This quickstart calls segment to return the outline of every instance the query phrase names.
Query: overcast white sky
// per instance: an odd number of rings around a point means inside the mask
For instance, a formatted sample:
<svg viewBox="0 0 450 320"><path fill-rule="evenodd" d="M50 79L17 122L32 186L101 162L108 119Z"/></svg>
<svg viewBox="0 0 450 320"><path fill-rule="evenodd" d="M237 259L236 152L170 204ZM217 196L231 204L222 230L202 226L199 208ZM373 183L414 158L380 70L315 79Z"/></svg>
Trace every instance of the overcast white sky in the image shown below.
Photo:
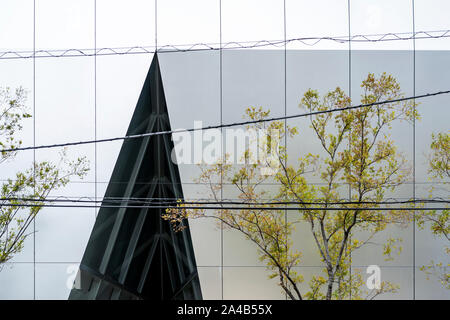
<svg viewBox="0 0 450 320"><path fill-rule="evenodd" d="M93 57L36 59L35 93L33 89L33 61L29 59L0 60L0 86L22 86L29 90L28 106L32 108L35 95L36 144L45 144L94 139L94 114L97 113L97 138L122 136L126 130L152 59L151 54L116 56L98 56L96 82ZM81 259L95 217L94 210L69 209L64 211L51 208L43 210L36 222L36 281L33 280L33 242L28 240L24 252L16 257L13 266L0 272L0 298L33 298L33 282L36 286L37 298L67 298L67 268ZM219 52L163 54L161 60L163 79L173 128L192 128L194 120L202 120L206 126L220 122ZM270 106L277 116L284 113L284 51L271 52L247 53L228 51L223 55L223 120L229 122L241 119L241 109L250 105ZM297 104L302 92L311 87L324 91L338 84L348 90L349 74L348 44L325 41L313 47L292 43L288 45L287 65L287 113L298 113ZM36 0L36 49L94 48L94 0ZM158 45L220 42L219 0L159 0L157 6L157 31ZM155 1L97 0L97 47L153 46L155 42ZM284 35L283 0L222 0L222 41L282 40ZM347 0L286 0L286 38L348 35L348 15ZM223 275L227 280L223 289L225 297L239 298L258 293L254 298L281 298L278 288L269 286L264 269L249 266L260 265L254 251L243 239L226 233L224 251L226 268ZM413 31L411 0L351 0L351 35ZM0 0L0 51L33 50L33 0ZM220 232L206 222L194 222L192 226L195 247L205 298L220 298L222 290L220 286ZM412 94L412 51L372 54L352 54L352 89L356 96L359 81L369 72L390 72L397 76L407 96ZM417 94L448 89L450 57L448 52L417 55ZM415 0L415 31L449 30L450 0ZM448 130L447 117L436 117L447 112L449 97L432 99L423 105L436 107L433 112L424 110L427 115L418 126L418 137L429 137L433 128ZM97 195L102 196L114 165L121 142L98 145ZM410 297L410 232L405 234L407 246L403 260L386 266L392 278L401 279L404 297ZM94 170L90 171L85 183L74 182L54 195L79 196L95 196ZM352 43L352 50L413 50L413 41L391 41L380 43ZM17 170L27 168L33 159L31 151L18 154L17 160L0 167L0 179L11 177ZM417 50L450 50L450 38L416 41ZM396 133L404 151L411 154L411 128L398 126ZM94 145L70 148L69 155L86 155L94 165ZM432 239L424 235L419 246L427 259L426 253L440 255L432 250ZM24 146L33 144L33 127L30 119L23 132ZM188 166L180 168L183 182L191 183L196 170ZM56 159L58 150L36 152L37 160ZM198 190L187 184L184 189L185 197L198 197ZM339 52L299 52L298 49L343 50ZM443 294L434 285L426 292L437 297ZM417 140L418 146L423 149L430 141L426 138ZM426 180L423 166L417 169L422 180ZM370 255L360 258L371 265ZM306 139L292 145L308 145ZM394 269L403 265L407 269Z"/></svg>

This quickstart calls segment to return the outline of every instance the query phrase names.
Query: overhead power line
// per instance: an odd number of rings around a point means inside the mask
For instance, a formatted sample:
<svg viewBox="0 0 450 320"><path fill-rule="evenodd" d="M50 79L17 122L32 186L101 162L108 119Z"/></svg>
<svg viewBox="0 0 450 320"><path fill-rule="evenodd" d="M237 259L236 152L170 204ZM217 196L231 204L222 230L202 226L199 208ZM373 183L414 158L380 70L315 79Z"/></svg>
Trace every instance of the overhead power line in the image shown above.
<svg viewBox="0 0 450 320"><path fill-rule="evenodd" d="M99 203L106 204L129 203L159 205L173 205L174 203L186 205L215 205L219 204L232 205L259 206L276 205L351 205L356 204L360 205L371 204L379 205L404 204L450 203L450 200L446 200L441 198L428 199L396 200L374 201L350 201L346 200L326 202L322 201L278 201L262 202L254 201L250 202L227 200L221 201L199 200L195 201L176 198L103 198L102 200L90 199L82 199L88 197L82 197L78 199L72 199L60 197L56 198L45 198L43 199L33 198L9 197L7 198L0 198L0 201L37 202L57 202L62 203L66 202L73 203Z"/></svg>
<svg viewBox="0 0 450 320"><path fill-rule="evenodd" d="M152 54L156 52L180 52L199 51L222 50L247 49L270 47L277 47L281 48L290 43L299 43L306 46L312 47L323 41L329 41L338 43L357 42L367 42L406 41L411 40L448 38L450 35L450 30L434 30L430 31L406 32L378 34L368 34L354 35L350 37L346 36L303 37L294 38L283 40L265 40L219 43L205 43L183 44L174 45L152 46L112 47L78 49L80 48L38 50L34 51L6 51L0 52L0 59L18 59L41 58L53 58L72 57L95 56L126 55L133 54Z"/></svg>
<svg viewBox="0 0 450 320"><path fill-rule="evenodd" d="M418 207L409 208L401 207L384 207L386 208L369 207L365 208L359 207L354 208L350 207L263 207L235 206L198 206L186 207L172 206L150 205L70 205L62 204L64 205L52 204L14 204L8 203L1 206L18 207L44 207L67 208L112 208L118 209L122 208L129 209L186 209L209 210L254 210L277 211L281 211L285 210L292 211L339 211L343 210L372 211L420 211L449 210L449 208L443 207L430 208Z"/></svg>
<svg viewBox="0 0 450 320"><path fill-rule="evenodd" d="M0 153L21 151L53 148L71 146L98 143L109 142L122 140L142 138L146 137L197 131L216 129L253 124L267 122L291 119L336 112L346 111L361 108L374 106L405 101L430 97L450 93L450 89L445 91L441 91L419 95L395 99L387 100L366 104L362 104L340 108L310 112L295 115L275 117L257 120L251 120L226 124L208 126L196 128L182 129L153 132L117 137L101 139L80 141L46 145L24 147L5 149L0 150Z"/></svg>

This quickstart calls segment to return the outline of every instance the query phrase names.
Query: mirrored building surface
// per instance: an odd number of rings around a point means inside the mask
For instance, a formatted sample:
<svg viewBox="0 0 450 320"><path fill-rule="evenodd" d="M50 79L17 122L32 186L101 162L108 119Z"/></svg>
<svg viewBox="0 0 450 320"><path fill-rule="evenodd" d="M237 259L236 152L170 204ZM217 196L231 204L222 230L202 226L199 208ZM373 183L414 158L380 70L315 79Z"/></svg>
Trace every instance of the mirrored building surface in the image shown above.
<svg viewBox="0 0 450 320"><path fill-rule="evenodd" d="M128 139L124 141L82 260L78 277L69 299L202 299L202 297L191 238L187 221L183 221L184 230L175 232L169 222L161 219L165 207L158 200L155 206L154 199L167 199L167 205L174 204L176 199L182 199L183 195L177 165L171 161L171 152L173 144L169 135L165 134ZM171 131L157 55L155 54L126 135L131 136L152 132Z"/></svg>

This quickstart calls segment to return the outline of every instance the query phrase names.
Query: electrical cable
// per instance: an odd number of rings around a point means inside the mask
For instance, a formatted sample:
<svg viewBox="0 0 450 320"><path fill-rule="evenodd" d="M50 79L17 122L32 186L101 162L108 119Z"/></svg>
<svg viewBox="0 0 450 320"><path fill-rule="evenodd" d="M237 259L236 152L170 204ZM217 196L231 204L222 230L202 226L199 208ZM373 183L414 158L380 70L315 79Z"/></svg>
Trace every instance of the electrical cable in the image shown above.
<svg viewBox="0 0 450 320"><path fill-rule="evenodd" d="M285 210L294 211L340 211L344 210L355 211L412 211L416 210L423 211L448 210L450 209L445 207L427 208L421 207L417 208L393 207L384 208L370 207L363 208L359 207L351 208L353 207L340 207L336 208L330 207L263 207L231 206L227 207L221 206L198 206L186 207L172 206L150 205L73 205L41 204L15 204L8 203L1 206L14 207L39 207L72 208L104 208L119 209L123 208L128 209L180 209L184 210L188 209L205 210L253 210L276 211L281 211Z"/></svg>
<svg viewBox="0 0 450 320"><path fill-rule="evenodd" d="M225 43L204 43L184 44L156 46L109 47L95 48L46 49L31 51L6 51L0 52L0 59L19 59L42 58L84 57L138 54L153 54L156 52L184 52L199 51L249 49L255 48L274 47L281 48L291 43L299 43L306 46L312 47L323 41L330 41L340 43L357 42L355 43L367 42L371 43L393 41L407 41L415 39L437 39L450 37L450 30L431 30L429 31L407 32L376 34L364 34L349 36L302 37L279 40L265 40L245 41L239 42L233 41Z"/></svg>
<svg viewBox="0 0 450 320"><path fill-rule="evenodd" d="M372 201L347 201L349 200L327 202L321 201L282 201L260 202L254 201L250 202L240 201L210 201L200 200L194 201L175 198L103 198L102 200L88 199L81 199L86 197L82 197L78 199L62 199L62 197L52 199L47 197L42 199L36 198L7 197L9 198L0 198L0 201L37 202L60 202L83 203L124 203L122 202L132 203L173 204L175 201L177 204L200 205L225 204L230 205L256 205L260 206L267 205L336 205L351 205L356 204L361 205L365 204L386 205L394 204L435 203L450 203L450 200L441 199L420 199L410 200Z"/></svg>
<svg viewBox="0 0 450 320"><path fill-rule="evenodd" d="M4 149L0 150L0 153L12 152L62 147L87 144L109 142L123 140L140 138L170 134L174 134L186 132L190 132L223 128L261 123L275 121L305 117L310 116L350 110L380 105L400 102L405 101L425 98L450 93L450 89L445 91L441 91L419 95L387 100L371 103L326 110L322 110L311 112L286 116L282 116L256 120L251 120L239 122L195 128L171 130L139 134L117 137L101 139L80 141L46 145L24 147Z"/></svg>

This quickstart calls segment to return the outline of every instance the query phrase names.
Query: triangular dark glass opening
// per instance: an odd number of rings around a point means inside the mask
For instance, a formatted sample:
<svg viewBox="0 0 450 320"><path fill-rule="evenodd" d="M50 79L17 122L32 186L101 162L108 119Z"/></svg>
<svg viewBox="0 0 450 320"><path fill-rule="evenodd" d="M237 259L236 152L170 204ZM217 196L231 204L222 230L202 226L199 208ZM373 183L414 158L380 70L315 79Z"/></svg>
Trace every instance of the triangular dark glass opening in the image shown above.
<svg viewBox="0 0 450 320"><path fill-rule="evenodd" d="M168 222L160 218L165 209L145 208L129 208L129 206L141 206L150 203L145 199L183 198L181 182L177 165L172 162L170 157L173 145L169 135L158 135L148 137L124 140L123 144L105 194L105 199L102 204L80 265L78 279L68 299L202 299L200 286L188 223L184 221L185 230L175 233ZM157 54L155 54L126 135L129 135L171 130ZM128 208L111 208L108 199L125 199L117 204Z"/></svg>

